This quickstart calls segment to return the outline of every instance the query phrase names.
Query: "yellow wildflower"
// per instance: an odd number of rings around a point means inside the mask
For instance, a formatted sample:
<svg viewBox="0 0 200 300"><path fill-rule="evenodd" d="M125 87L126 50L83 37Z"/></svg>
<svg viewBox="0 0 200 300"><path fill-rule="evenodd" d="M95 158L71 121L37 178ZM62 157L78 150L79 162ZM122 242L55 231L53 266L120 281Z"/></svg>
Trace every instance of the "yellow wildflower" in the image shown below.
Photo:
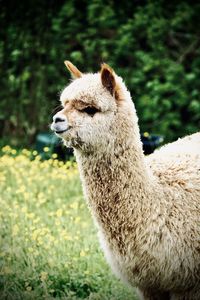
<svg viewBox="0 0 200 300"><path fill-rule="evenodd" d="M10 153L11 149L12 148L8 145L7 145L2 148L2 152L6 153Z"/></svg>
<svg viewBox="0 0 200 300"><path fill-rule="evenodd" d="M58 226L62 223L58 220L55 221L56 226Z"/></svg>
<svg viewBox="0 0 200 300"><path fill-rule="evenodd" d="M73 240L71 236L66 234L64 235L63 236L64 240L72 241Z"/></svg>
<svg viewBox="0 0 200 300"><path fill-rule="evenodd" d="M86 256L86 252L83 250L81 250L80 255L82 257Z"/></svg>
<svg viewBox="0 0 200 300"><path fill-rule="evenodd" d="M81 219L79 216L75 218L75 223L79 223Z"/></svg>
<svg viewBox="0 0 200 300"><path fill-rule="evenodd" d="M27 216L29 219L33 219L35 215L34 213L27 213Z"/></svg>
<svg viewBox="0 0 200 300"><path fill-rule="evenodd" d="M12 235L15 236L18 234L19 230L19 228L17 224L15 226L14 224L12 231Z"/></svg>
<svg viewBox="0 0 200 300"><path fill-rule="evenodd" d="M82 228L86 228L88 225L88 223L84 221L84 222L81 223Z"/></svg>
<svg viewBox="0 0 200 300"><path fill-rule="evenodd" d="M60 216L61 218L63 213L62 209L58 209L56 212L56 216L59 218Z"/></svg>
<svg viewBox="0 0 200 300"><path fill-rule="evenodd" d="M48 147L44 147L43 150L45 152L49 152L50 148Z"/></svg>
<svg viewBox="0 0 200 300"><path fill-rule="evenodd" d="M35 157L38 153L35 149L32 153Z"/></svg>
<svg viewBox="0 0 200 300"><path fill-rule="evenodd" d="M39 251L37 250L36 249L34 253L33 251L34 256L38 256L39 255Z"/></svg>
<svg viewBox="0 0 200 300"><path fill-rule="evenodd" d="M12 149L11 152L11 154L15 155L17 152L15 149Z"/></svg>
<svg viewBox="0 0 200 300"><path fill-rule="evenodd" d="M32 236L32 240L34 240L34 241L38 238L39 230L37 229L33 231Z"/></svg>
<svg viewBox="0 0 200 300"><path fill-rule="evenodd" d="M32 221L34 222L32 223L38 223L40 220L40 218L38 217Z"/></svg>
<svg viewBox="0 0 200 300"><path fill-rule="evenodd" d="M71 208L76 210L77 208L78 210L78 203L76 202L72 203L70 206Z"/></svg>
<svg viewBox="0 0 200 300"><path fill-rule="evenodd" d="M27 207L25 206L23 207L22 207L21 211L24 213L28 212L27 211Z"/></svg>
<svg viewBox="0 0 200 300"><path fill-rule="evenodd" d="M49 235L49 240L50 242L54 242L55 241L55 237L51 235Z"/></svg>
<svg viewBox="0 0 200 300"><path fill-rule="evenodd" d="M40 273L40 277L42 281L45 281L47 279L48 275L48 273L43 271Z"/></svg>
<svg viewBox="0 0 200 300"><path fill-rule="evenodd" d="M144 134L144 137L149 137L149 133L148 132L144 132L143 136Z"/></svg>

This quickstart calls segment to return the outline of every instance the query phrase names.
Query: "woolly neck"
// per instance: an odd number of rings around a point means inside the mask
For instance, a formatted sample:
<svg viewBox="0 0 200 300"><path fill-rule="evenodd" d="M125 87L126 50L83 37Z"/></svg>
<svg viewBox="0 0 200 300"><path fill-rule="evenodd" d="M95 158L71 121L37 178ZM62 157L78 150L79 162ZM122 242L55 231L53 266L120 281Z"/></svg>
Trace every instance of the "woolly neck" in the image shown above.
<svg viewBox="0 0 200 300"><path fill-rule="evenodd" d="M114 151L103 153L95 153L87 155L76 150L75 153L80 172L81 179L85 196L92 214L97 224L109 239L115 238L117 236L121 246L126 244L124 233L127 230L132 230L133 234L132 238L136 238L140 231L141 226L144 227L144 221L147 225L150 221L152 210L158 209L153 191L153 186L152 181L153 177L145 164L141 141L139 139L136 144L133 137L132 142L126 143L118 140ZM126 246L122 246L122 251L125 251Z"/></svg>

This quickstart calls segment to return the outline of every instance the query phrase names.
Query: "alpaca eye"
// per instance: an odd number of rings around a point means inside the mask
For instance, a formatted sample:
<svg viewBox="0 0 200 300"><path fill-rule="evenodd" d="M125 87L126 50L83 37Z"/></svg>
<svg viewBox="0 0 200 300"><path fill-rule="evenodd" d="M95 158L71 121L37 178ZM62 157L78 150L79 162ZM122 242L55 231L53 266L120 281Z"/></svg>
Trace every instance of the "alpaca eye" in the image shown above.
<svg viewBox="0 0 200 300"><path fill-rule="evenodd" d="M84 112L93 117L95 114L96 113L100 111L95 107L89 106L87 107L86 107L80 111L83 112Z"/></svg>

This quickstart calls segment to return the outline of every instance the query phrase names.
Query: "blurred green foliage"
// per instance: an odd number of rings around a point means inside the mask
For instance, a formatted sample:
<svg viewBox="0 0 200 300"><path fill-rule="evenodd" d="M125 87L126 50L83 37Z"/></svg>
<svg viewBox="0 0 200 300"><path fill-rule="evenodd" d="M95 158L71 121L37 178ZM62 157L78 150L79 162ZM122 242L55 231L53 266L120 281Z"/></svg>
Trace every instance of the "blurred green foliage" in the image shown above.
<svg viewBox="0 0 200 300"><path fill-rule="evenodd" d="M104 61L111 65L119 75L123 77L132 95L139 115L141 131L148 131L164 135L167 141L197 131L200 126L200 96L199 92L200 84L200 4L198 0L192 4L188 1L122 1L88 0L48 1L31 0L27 1L0 1L1 6L0 15L0 114L1 136L8 139L12 144L23 143L28 144L33 142L36 132L43 130L47 130L59 98L59 93L69 81L69 75L63 64L64 59L70 60L84 72L98 71L100 63Z"/></svg>

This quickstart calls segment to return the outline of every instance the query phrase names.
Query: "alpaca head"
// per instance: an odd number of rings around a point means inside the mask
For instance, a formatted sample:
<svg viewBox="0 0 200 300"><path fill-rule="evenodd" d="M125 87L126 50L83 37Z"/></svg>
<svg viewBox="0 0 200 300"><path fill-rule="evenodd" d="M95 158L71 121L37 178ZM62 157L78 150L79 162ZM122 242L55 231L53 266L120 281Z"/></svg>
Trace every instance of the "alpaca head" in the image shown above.
<svg viewBox="0 0 200 300"><path fill-rule="evenodd" d="M122 130L129 130L126 128L127 120L133 118L134 107L129 94L121 78L115 74L113 70L108 65L103 64L99 73L93 74L83 74L71 63L67 61L65 63L75 80L64 89L61 95L60 99L63 109L54 115L51 129L64 140L64 142L67 146L84 151L105 150L109 145L113 143L118 130L120 135Z"/></svg>

